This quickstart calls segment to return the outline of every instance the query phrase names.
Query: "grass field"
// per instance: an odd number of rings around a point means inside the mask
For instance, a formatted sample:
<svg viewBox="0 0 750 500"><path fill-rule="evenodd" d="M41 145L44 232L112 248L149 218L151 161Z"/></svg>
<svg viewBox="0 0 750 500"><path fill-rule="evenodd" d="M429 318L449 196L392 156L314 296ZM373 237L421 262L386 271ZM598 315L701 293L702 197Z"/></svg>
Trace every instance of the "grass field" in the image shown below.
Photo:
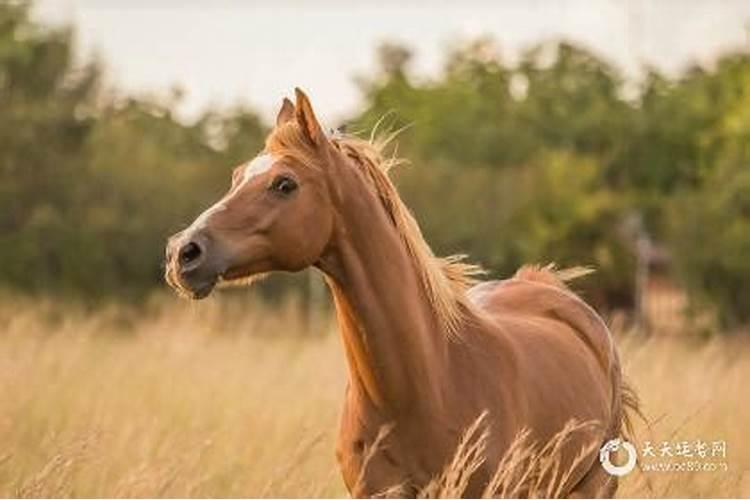
<svg viewBox="0 0 750 500"><path fill-rule="evenodd" d="M138 312L115 306L90 313L72 306L62 310L52 302L34 303L5 297L0 303L0 496L168 497L219 496L346 496L335 462L333 450L346 369L333 322L322 320L318 329L329 333L322 335L305 334L304 322L293 304L273 309L262 305L212 299L196 304L161 298ZM697 342L680 338L639 340L629 337L620 342L627 375L639 390L645 411L654 423L650 431L639 423L638 440L720 439L727 441L728 472L631 473L622 481L619 496L749 496L750 484L750 339L731 338Z"/></svg>

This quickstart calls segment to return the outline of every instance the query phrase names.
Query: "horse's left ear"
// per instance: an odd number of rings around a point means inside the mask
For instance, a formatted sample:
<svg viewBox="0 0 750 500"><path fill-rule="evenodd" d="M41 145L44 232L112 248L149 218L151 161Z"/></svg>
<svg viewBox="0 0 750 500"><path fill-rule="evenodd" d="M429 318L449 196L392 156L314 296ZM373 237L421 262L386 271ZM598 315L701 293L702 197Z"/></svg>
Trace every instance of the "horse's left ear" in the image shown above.
<svg viewBox="0 0 750 500"><path fill-rule="evenodd" d="M290 120L294 118L295 112L295 108L293 103L289 99L285 97L283 100L282 105L277 115L276 122L277 128Z"/></svg>
<svg viewBox="0 0 750 500"><path fill-rule="evenodd" d="M327 142L327 138L323 131L321 126L314 114L310 101L306 94L299 88L295 88L296 99L295 116L303 132L312 145L317 147L322 146Z"/></svg>

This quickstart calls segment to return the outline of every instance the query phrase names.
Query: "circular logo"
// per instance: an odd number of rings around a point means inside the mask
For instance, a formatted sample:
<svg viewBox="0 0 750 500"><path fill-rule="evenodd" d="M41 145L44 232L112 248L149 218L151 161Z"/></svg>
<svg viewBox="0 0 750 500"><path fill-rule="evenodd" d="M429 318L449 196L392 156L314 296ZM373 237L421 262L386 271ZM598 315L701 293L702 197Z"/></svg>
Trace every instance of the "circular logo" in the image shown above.
<svg viewBox="0 0 750 500"><path fill-rule="evenodd" d="M610 474L616 476L623 476L629 473L635 468L637 456L637 451L632 443L616 438L605 443L600 450L599 459L604 469ZM623 449L628 455L627 461L622 465L616 465L611 462L610 457L610 453Z"/></svg>

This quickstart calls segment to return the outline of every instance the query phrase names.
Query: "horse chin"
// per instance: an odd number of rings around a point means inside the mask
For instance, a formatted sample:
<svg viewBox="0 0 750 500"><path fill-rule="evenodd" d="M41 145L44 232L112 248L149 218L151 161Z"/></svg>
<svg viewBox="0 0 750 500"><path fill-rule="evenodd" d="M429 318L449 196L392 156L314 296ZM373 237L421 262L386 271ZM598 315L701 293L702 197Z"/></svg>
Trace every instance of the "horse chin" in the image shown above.
<svg viewBox="0 0 750 500"><path fill-rule="evenodd" d="M216 276L202 283L196 284L186 284L181 279L177 278L175 273L168 269L165 275L166 281L175 292L181 297L194 300L200 300L206 298L213 290L219 281L219 277Z"/></svg>
<svg viewBox="0 0 750 500"><path fill-rule="evenodd" d="M244 273L241 271L230 271L221 275L219 282L219 287L224 288L243 286L247 286L262 280L270 273L265 272L249 273Z"/></svg>
<svg viewBox="0 0 750 500"><path fill-rule="evenodd" d="M216 278L202 284L187 286L177 281L177 286L173 286L174 289L181 297L193 300L201 300L209 296L216 286L218 281Z"/></svg>
<svg viewBox="0 0 750 500"><path fill-rule="evenodd" d="M217 279L215 279L200 286L193 288L188 291L189 297L194 300L200 300L205 298L209 296L214 289L217 283Z"/></svg>

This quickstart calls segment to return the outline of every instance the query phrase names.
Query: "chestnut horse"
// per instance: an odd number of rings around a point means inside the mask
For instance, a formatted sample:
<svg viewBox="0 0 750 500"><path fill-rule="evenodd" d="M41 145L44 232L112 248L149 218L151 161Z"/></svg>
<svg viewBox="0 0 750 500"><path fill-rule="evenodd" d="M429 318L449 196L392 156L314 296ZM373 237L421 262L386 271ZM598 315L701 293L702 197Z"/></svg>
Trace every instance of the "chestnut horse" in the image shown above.
<svg viewBox="0 0 750 500"><path fill-rule="evenodd" d="M349 378L341 419L337 455L346 485L354 496L373 496L399 485L401 494L416 495L451 460L463 431L486 411L490 434L485 451L486 459L474 475L464 495L478 496L516 436L525 428L539 444L549 440L571 420L600 424L567 440L562 465L572 469L562 491L566 495L613 495L617 481L605 472L596 457L600 444L621 434L627 400L615 345L605 324L589 306L566 287L563 276L549 268L524 267L509 280L475 284L476 267L461 263L460 258L435 258L386 173L394 161L383 157L377 144L347 136L330 136L323 131L304 92L296 89L296 105L285 99L261 155L234 170L231 187L226 195L168 242L166 280L180 293L195 299L206 297L218 283L242 280L275 270L298 271L313 266L322 271L332 293L349 369ZM383 427L389 427L374 453L368 453Z"/></svg>

